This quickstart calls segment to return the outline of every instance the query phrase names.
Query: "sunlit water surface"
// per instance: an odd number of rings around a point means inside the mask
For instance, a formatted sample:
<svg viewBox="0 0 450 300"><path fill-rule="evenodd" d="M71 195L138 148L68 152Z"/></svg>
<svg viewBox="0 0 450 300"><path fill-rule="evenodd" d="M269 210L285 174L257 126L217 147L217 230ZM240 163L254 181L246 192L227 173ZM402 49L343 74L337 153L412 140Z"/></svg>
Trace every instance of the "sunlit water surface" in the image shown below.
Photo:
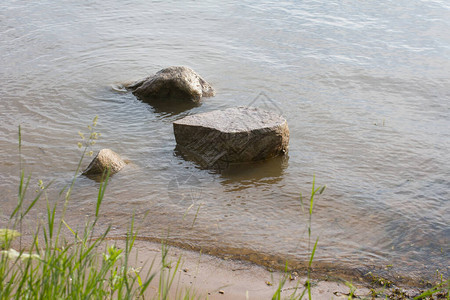
<svg viewBox="0 0 450 300"><path fill-rule="evenodd" d="M185 246L266 264L288 260L295 266L308 258L307 213L301 210L300 193L308 200L314 175L317 185L327 185L325 193L316 199L312 221L312 241L319 237L315 261L317 266L331 264L336 272L362 274L389 266L390 273L415 279L430 278L437 269L445 275L449 275L450 215L450 7L446 1L254 1L235 3L231 1L182 2L168 1L6 1L0 4L0 201L3 224L16 201L19 169L18 124L22 129L22 159L33 178L29 192L31 198L39 178L47 183L54 179L53 189L58 190L70 181L80 155L77 131L85 132L95 115L100 116L97 128L102 137L92 149L110 148L133 162L111 178L102 208L102 226L112 225L112 235L123 236L131 217L135 212L142 239L166 237ZM236 106L245 106L250 104L281 113L288 121L291 133L288 157L235 168L221 174L201 169L176 154L172 122L187 115ZM186 110L153 107L136 99L132 94L113 91L113 84L144 77L170 65L186 65L197 71L217 89L217 97L204 99L200 106ZM94 210L98 183L82 176L76 182L68 217L74 227L81 226ZM32 211L29 223L34 226L36 216L42 216L45 206L42 202Z"/></svg>

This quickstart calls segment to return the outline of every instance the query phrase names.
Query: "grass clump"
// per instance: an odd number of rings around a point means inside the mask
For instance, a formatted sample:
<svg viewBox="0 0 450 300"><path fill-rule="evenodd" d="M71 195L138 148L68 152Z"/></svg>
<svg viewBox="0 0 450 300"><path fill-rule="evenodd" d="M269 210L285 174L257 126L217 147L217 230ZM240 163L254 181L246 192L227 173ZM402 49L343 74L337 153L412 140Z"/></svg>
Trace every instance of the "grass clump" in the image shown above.
<svg viewBox="0 0 450 300"><path fill-rule="evenodd" d="M450 299L450 281L449 279L445 280L441 275L441 279L440 282L429 289L414 297L414 300L425 299L434 299L434 297L437 299Z"/></svg>
<svg viewBox="0 0 450 300"><path fill-rule="evenodd" d="M94 131L97 121L97 116L89 127L88 135L80 134L82 140L78 145L83 151L71 183L67 188L63 188L59 194L64 201L50 201L47 191L51 183L46 185L39 181L39 188L35 197L30 202L26 196L31 179L31 175L25 176L21 159L21 130L19 125L20 179L16 206L9 218L8 225L0 230L0 299L144 299L145 295L158 299L167 299L173 282L174 273L164 271L169 263L166 259L168 248L163 245L163 256L161 269L151 274L152 264L146 274L141 274L140 270L133 268L130 264L130 257L137 235L133 218L130 223L125 240L120 247L106 240L111 227L99 233L96 229L100 214L100 209L108 182L109 172L103 175L97 196L94 217L80 230L74 230L66 219L67 208L75 181L79 174L84 157L93 153L89 150L99 135ZM21 237L23 220L39 200L46 202L46 215L43 221L38 224L31 241L23 248ZM159 274L159 290L150 294L146 292L151 282ZM19 241L13 241L20 237Z"/></svg>

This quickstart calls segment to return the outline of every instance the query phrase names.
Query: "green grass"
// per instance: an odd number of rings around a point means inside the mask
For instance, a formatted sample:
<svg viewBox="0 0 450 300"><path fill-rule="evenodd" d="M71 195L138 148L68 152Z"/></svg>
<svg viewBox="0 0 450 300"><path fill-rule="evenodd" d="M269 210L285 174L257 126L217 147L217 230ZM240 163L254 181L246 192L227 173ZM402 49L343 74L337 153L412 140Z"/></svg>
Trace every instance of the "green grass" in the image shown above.
<svg viewBox="0 0 450 300"><path fill-rule="evenodd" d="M39 180L39 188L35 196L30 199L26 193L30 189L31 175L25 175L21 157L22 145L22 132L19 126L19 157L20 173L16 208L12 211L7 227L0 229L0 299L144 299L149 297L153 299L166 299L170 298L183 299L192 299L197 297L192 289L181 289L175 282L176 275L181 266L181 256L175 263L168 260L169 247L163 242L161 252L161 261L156 268L154 260L149 267L149 271L145 275L130 265L130 257L138 234L132 218L122 248L108 241L109 227L100 233L97 228L101 207L108 184L109 173L103 174L96 198L95 213L92 219L86 222L81 230L74 230L66 219L67 208L70 201L75 182L80 174L82 163L86 156L92 155L92 151L88 151L100 135L94 131L97 121L95 117L87 135L80 133L81 140L77 145L83 151L69 186L62 188L59 194L63 201L48 198L48 191L53 182L46 184ZM315 188L315 180L313 180L308 212L308 248L310 252L307 280L301 293L297 295L297 287L289 297L291 299L302 299L307 292L311 299L311 268L318 241L317 238L311 250L311 225L315 195L324 191L325 187ZM23 246L21 234L23 222L38 201L45 201L46 205L45 221L39 223L32 237L32 241ZM286 263L286 273L281 280L272 299L281 299L281 294L288 277L288 267ZM149 287L152 282L158 288L150 294ZM303 200L300 196L301 207L304 211Z"/></svg>
<svg viewBox="0 0 450 300"><path fill-rule="evenodd" d="M36 195L29 200L27 193L30 187L31 175L26 176L20 159L20 174L16 208L11 213L7 227L0 229L0 299L145 299L145 297L155 299L166 299L170 296L179 299L192 299L196 295L190 290L174 290L174 279L180 264L180 258L174 268L166 256L170 248L163 244L161 264L156 267L153 260L148 272L144 274L130 265L130 256L136 240L137 231L134 225L134 217L130 222L125 241L121 248L107 240L110 227L100 233L97 225L100 215L101 206L108 183L109 173L104 174L97 194L94 217L80 230L74 230L65 218L75 181L79 175L83 159L92 152L88 150L95 142L99 135L94 131L97 121L97 116L89 128L88 138L83 134L79 133L82 140L78 145L83 151L72 180L68 187L61 189L60 196L64 201L50 201L47 191L51 185L39 181L39 189ZM46 201L46 214L45 221L38 224L30 242L23 246L21 235L23 222L38 201ZM22 134L19 126L19 158L22 148ZM148 288L153 280L158 289L152 292Z"/></svg>
<svg viewBox="0 0 450 300"><path fill-rule="evenodd" d="M315 175L313 178L311 194L309 200L308 219L307 225L308 233L308 250L310 254L308 263L307 272L307 277L306 281L303 285L303 291L298 285L294 288L292 293L286 299L299 300L303 298L307 292L309 299L312 299L311 288L311 279L312 265L317 247L319 238L318 236L311 250L312 221L313 211L315 201L315 197L322 194L325 190L326 186L315 187ZM283 289L290 275L288 271L288 262L286 262L285 270L284 275L279 282L278 287L272 298L274 300L280 300ZM301 208L304 213L305 210L305 205L302 194L300 194L300 200Z"/></svg>
<svg viewBox="0 0 450 300"><path fill-rule="evenodd" d="M437 298L438 299L450 299L450 280L448 279L446 280L441 277L441 282L437 284L431 288L425 291L419 295L415 297L414 296L414 300L425 299L433 299L433 296Z"/></svg>
<svg viewBox="0 0 450 300"><path fill-rule="evenodd" d="M32 197L26 194L30 188L31 174L26 176L21 158L22 144L22 133L19 126L19 143L20 171L17 198L17 204L11 214L6 228L0 228L0 300L7 299L177 299L193 299L197 297L193 290L180 288L175 279L181 265L181 257L174 262L168 260L169 247L163 242L161 246L161 261L157 265L154 260L145 273L129 264L138 232L134 223L134 217L130 222L125 239L120 246L108 240L109 227L100 232L97 225L99 220L101 207L108 184L109 174L105 173L102 178L96 198L95 212L93 218L87 221L81 230L74 230L66 219L67 208L70 201L75 182L79 175L82 163L86 156L92 155L92 151L88 151L100 135L94 131L98 118L94 118L92 125L88 126L89 135L79 134L82 140L78 145L83 151L69 186L62 188L59 194L62 199L49 199L47 193L53 182L45 184L40 180L38 192ZM289 299L302 299L307 295L311 299L311 280L312 266L319 239L312 241L312 220L316 198L325 191L325 186L316 187L313 179L309 207L305 208L302 195L300 195L301 210L308 213L308 250L310 254L307 269L307 278L305 282L298 282L292 293L285 297ZM45 221L38 223L30 242L23 246L22 240L23 222L38 201L46 201ZM440 283L419 295L414 299L426 299L435 296L449 299L450 291L449 280L441 279ZM290 276L286 261L285 272L278 285L272 299L281 299L284 287ZM351 284L349 300L355 291ZM194 225L200 206L195 214ZM149 290L151 283L155 290Z"/></svg>

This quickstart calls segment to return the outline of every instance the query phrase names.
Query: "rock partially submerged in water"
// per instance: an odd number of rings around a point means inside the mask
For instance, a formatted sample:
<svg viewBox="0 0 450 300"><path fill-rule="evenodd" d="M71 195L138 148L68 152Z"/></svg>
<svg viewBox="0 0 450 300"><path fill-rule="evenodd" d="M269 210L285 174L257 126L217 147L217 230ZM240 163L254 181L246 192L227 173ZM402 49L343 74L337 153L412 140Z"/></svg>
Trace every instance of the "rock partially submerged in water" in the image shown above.
<svg viewBox="0 0 450 300"><path fill-rule="evenodd" d="M86 169L82 174L85 175L100 175L104 173L108 168L110 171L110 175L114 174L120 171L127 163L120 157L120 155L109 149L101 149L98 153L94 158Z"/></svg>
<svg viewBox="0 0 450 300"><path fill-rule="evenodd" d="M288 149L289 137L289 128L286 120L277 114L253 107L236 107L188 116L173 123L174 132L178 150L188 158L195 161L205 168L223 168L233 163L251 162L271 158L286 153Z"/></svg>
<svg viewBox="0 0 450 300"><path fill-rule="evenodd" d="M143 100L164 99L187 100L198 102L203 97L210 97L215 95L215 92L212 86L190 68L182 66L173 66L161 70L154 75L127 86L128 89L132 90L134 95Z"/></svg>

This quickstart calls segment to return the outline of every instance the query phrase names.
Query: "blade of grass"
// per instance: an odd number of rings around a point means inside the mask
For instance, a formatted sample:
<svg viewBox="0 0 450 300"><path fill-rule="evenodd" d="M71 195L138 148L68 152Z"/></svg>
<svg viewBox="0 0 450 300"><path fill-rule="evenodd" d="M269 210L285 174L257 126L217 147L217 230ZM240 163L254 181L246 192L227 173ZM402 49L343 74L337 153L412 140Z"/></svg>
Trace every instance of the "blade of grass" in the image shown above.
<svg viewBox="0 0 450 300"><path fill-rule="evenodd" d="M315 253L317 246L319 238L318 236L316 240L316 241L312 250L309 262L309 268L311 268L311 267Z"/></svg>
<svg viewBox="0 0 450 300"><path fill-rule="evenodd" d="M100 207L103 200L105 191L108 184L108 182L110 174L110 170L108 167L103 174L102 177L102 181L100 185L97 199L96 206L95 217L97 218L99 214Z"/></svg>

